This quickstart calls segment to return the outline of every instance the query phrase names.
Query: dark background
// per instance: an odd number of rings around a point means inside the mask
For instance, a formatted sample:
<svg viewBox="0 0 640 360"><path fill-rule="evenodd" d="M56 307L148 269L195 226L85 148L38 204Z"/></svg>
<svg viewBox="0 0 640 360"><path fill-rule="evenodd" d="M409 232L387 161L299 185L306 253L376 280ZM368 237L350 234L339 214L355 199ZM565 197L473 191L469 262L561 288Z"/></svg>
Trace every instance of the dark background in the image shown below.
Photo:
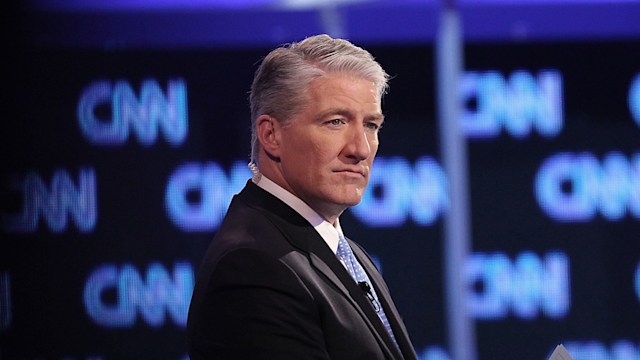
<svg viewBox="0 0 640 360"><path fill-rule="evenodd" d="M171 221L164 206L167 181L181 164L215 161L228 173L235 162L246 162L249 149L248 89L258 61L274 44L152 46L153 41L96 47L102 36L116 31L109 27L86 34L76 32L79 22L59 23L58 19L84 19L73 12L32 12L21 9L20 27L10 28L3 87L2 174L2 217L23 212L23 193L11 186L11 180L33 171L49 186L56 168L65 170L77 185L79 168L94 168L97 181L97 221L94 230L83 234L70 218L62 233L51 232L40 213L37 230L29 233L14 233L3 223L0 258L0 359L129 359L185 359L185 329L168 316L160 326L149 326L138 311L133 326L110 328L96 323L87 312L82 295L90 276L99 266L134 266L143 281L150 264L161 264L171 276L176 263L189 263L195 271L215 231L186 232ZM570 307L566 315L555 319L540 313L529 320L510 314L500 318L475 320L478 359L544 359L557 343L573 344L574 359L639 359L640 351L640 290L633 290L640 272L640 218L628 212L618 221L607 220L598 214L588 222L563 222L550 218L535 200L534 179L542 163L554 154L587 152L600 159L615 150L636 161L630 188L640 192L640 124L631 117L627 100L631 80L640 73L640 40L619 32L601 39L595 36L518 39L495 38L469 42L464 48L465 69L477 71L495 70L506 76L520 69L534 74L550 68L562 74L564 124L560 135L546 139L534 131L527 138L517 139L504 132L493 139L467 139L472 248L474 254L504 254L513 260L526 251L542 257L551 252L562 252L569 261ZM341 218L343 228L378 260L422 360L448 359L434 355L447 349L443 214L430 224L421 226L410 219L397 227L369 227L348 211ZM125 80L137 94L143 79L155 79L165 91L168 79L184 78L188 97L188 134L183 144L174 148L161 137L150 146L142 146L132 134L122 146L95 146L83 138L75 110L83 89L94 80ZM378 158L401 157L413 165L419 157L441 158L438 131L433 41L418 35L405 41L364 39L362 43L393 77L390 92L384 99L385 124ZM115 304L119 296L115 288L102 294L105 304ZM602 345L605 355L583 352L585 343ZM633 349L625 355L613 349L622 342ZM103 20L112 18L97 11L88 14ZM55 36L73 32L77 40ZM474 291L483 292L482 284L474 284ZM288 41L299 40L294 33ZM131 32L134 40L142 35Z"/></svg>

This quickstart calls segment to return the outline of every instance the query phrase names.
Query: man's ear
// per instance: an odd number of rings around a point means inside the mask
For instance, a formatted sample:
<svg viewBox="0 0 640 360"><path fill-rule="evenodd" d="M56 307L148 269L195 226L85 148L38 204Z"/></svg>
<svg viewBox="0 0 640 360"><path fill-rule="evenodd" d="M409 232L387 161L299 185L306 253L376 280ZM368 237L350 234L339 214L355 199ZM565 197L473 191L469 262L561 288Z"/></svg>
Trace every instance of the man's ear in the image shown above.
<svg viewBox="0 0 640 360"><path fill-rule="evenodd" d="M260 115L256 121L257 131L257 137L263 150L272 158L279 159L280 155L281 140L281 126L277 119L268 115Z"/></svg>

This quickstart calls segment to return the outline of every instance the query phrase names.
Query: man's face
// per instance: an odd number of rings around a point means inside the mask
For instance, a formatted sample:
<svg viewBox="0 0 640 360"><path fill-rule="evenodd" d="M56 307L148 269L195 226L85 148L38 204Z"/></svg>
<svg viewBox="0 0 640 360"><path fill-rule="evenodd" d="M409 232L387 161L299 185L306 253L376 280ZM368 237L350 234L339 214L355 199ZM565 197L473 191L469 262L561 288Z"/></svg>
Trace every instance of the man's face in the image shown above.
<svg viewBox="0 0 640 360"><path fill-rule="evenodd" d="M282 128L280 165L286 188L331 222L348 207L359 203L367 185L371 167L379 145L378 133L383 121L379 99L373 82L360 78L339 74L335 74L312 81L309 88L309 101L303 109L291 119L290 124Z"/></svg>

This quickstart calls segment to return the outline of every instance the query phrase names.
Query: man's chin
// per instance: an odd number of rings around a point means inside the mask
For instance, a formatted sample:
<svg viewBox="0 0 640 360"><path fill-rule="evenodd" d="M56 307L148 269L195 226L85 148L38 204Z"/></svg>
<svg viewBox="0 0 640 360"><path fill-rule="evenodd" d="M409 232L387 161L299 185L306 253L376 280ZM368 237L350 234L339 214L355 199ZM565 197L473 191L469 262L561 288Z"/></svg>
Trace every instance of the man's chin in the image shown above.
<svg viewBox="0 0 640 360"><path fill-rule="evenodd" d="M362 197L361 195L357 196L351 197L346 197L342 199L341 200L339 203L344 206L346 207L350 207L358 205L361 201Z"/></svg>
<svg viewBox="0 0 640 360"><path fill-rule="evenodd" d="M357 205L361 202L361 197L334 197L330 199L327 199L327 202L332 204L337 207L342 207L346 209L346 208L351 207Z"/></svg>
<svg viewBox="0 0 640 360"><path fill-rule="evenodd" d="M346 208L351 207L357 205L361 202L364 191L359 186L358 188L340 189L344 191L337 191L337 189L333 189L335 190L325 198L327 202L331 203L338 207L342 207Z"/></svg>

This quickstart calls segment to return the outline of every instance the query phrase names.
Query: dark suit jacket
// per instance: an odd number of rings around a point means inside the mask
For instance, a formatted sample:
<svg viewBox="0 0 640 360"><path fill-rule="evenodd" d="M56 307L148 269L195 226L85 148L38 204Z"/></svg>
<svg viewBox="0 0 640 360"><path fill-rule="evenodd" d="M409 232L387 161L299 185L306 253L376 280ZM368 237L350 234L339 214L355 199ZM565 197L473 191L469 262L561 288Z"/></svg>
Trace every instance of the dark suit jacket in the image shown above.
<svg viewBox="0 0 640 360"><path fill-rule="evenodd" d="M232 201L224 221L209 247L199 270L189 312L187 330L189 354L192 360L207 359L367 359L417 359L404 325L384 281L370 258L359 245L350 241L351 247L370 278L392 326L399 348L394 344L370 302L314 228L300 215L280 200L249 181L244 189Z"/></svg>

